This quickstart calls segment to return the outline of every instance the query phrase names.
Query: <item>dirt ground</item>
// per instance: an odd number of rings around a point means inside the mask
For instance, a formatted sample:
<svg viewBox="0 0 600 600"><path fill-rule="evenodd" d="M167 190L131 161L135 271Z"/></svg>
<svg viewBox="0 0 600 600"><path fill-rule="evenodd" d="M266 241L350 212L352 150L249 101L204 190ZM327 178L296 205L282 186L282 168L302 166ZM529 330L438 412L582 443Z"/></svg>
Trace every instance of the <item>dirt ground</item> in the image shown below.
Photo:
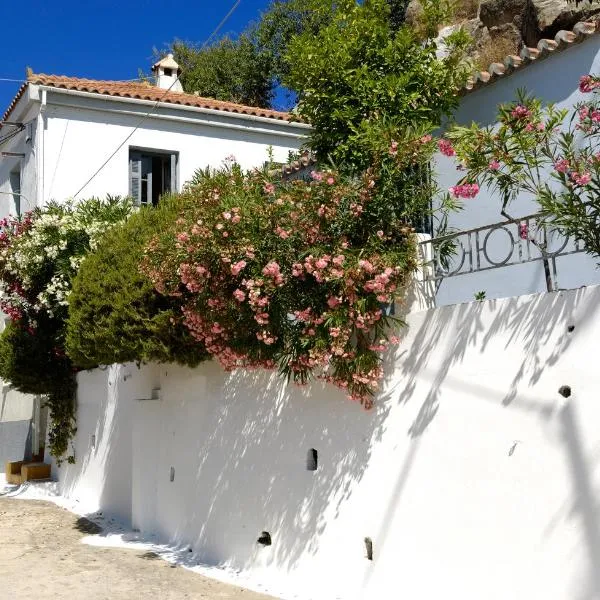
<svg viewBox="0 0 600 600"><path fill-rule="evenodd" d="M99 532L96 525L48 502L5 498L0 497L0 598L10 598L14 600L29 600L35 598L46 598L56 600L136 600L141 599L164 600L197 599L240 600L274 600L270 597L219 582L171 565L152 553L133 550L93 547L79 542L83 536Z"/></svg>

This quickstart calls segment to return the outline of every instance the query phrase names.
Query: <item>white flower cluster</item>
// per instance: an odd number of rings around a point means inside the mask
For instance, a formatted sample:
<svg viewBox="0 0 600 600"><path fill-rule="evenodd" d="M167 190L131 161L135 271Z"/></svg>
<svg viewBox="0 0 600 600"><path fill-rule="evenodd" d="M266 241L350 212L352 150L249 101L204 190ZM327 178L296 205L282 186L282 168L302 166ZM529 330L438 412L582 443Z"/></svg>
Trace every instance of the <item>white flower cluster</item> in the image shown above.
<svg viewBox="0 0 600 600"><path fill-rule="evenodd" d="M94 199L80 204L53 205L35 216L31 225L24 234L14 237L11 244L0 250L0 269L9 279L19 281L24 291L37 293L37 302L31 307L17 292L10 292L4 280L0 277L0 290L7 304L22 308L24 312L46 310L50 316L55 316L57 310L68 305L72 277L78 270L86 254L96 248L99 240L109 227L131 213L131 207L125 203L109 205ZM48 282L48 273L52 274Z"/></svg>

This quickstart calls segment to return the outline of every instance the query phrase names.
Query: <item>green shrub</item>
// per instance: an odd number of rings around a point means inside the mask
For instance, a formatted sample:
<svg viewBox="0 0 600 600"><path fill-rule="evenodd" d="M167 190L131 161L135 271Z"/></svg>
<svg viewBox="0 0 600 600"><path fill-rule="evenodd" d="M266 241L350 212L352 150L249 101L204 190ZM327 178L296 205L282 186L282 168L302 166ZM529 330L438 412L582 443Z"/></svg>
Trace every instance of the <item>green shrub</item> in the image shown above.
<svg viewBox="0 0 600 600"><path fill-rule="evenodd" d="M143 208L104 236L93 253L89 254L82 263L75 279L69 301L69 314L66 339L66 351L77 367L89 369L99 365L136 361L176 362L192 366L204 359L206 355L198 344L194 342L188 330L181 325L181 312L173 299L157 294L147 276L141 273L139 265L151 237L165 228L177 218L177 198L163 200L157 208Z"/></svg>
<svg viewBox="0 0 600 600"><path fill-rule="evenodd" d="M51 420L48 438L50 451L57 459L59 463L68 450L69 441L75 433L75 412L74 401L76 385L75 376L71 363L56 343L59 336L55 321L42 317L37 328L26 327L22 321L9 321L0 337L0 378L13 386L16 390L26 393L41 395L45 397L45 405L50 408ZM71 455L67 460L75 462Z"/></svg>

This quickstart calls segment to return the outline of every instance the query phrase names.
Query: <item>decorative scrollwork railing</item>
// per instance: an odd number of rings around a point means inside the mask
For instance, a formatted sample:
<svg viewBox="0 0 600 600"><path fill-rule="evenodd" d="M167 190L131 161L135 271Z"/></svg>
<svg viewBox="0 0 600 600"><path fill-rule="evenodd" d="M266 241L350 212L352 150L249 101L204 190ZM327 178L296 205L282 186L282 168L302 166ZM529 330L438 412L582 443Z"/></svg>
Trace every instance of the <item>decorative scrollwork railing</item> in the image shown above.
<svg viewBox="0 0 600 600"><path fill-rule="evenodd" d="M425 262L425 280L439 282L447 278L537 261L543 261L545 270L548 291L557 290L556 258L585 251L583 245L564 236L544 222L543 217L540 213L450 234L419 242Z"/></svg>

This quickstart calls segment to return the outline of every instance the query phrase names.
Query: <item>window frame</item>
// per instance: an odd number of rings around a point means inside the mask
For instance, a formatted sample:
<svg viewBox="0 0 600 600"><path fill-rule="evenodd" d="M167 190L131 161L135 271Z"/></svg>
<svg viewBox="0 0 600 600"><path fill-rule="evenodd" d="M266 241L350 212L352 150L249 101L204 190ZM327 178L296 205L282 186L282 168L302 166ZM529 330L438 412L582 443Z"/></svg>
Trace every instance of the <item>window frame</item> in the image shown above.
<svg viewBox="0 0 600 600"><path fill-rule="evenodd" d="M135 146L130 146L128 154L128 195L133 198L136 205L140 205L154 206L151 189L153 172L151 163L153 158L169 159L171 164L170 173L170 189L161 193L176 193L179 188L179 167L180 153L177 151L143 147ZM144 182L144 169L150 175L145 179L146 191L146 201L142 202L142 186ZM150 161L150 169L146 167ZM160 199L160 195L156 202L158 203ZM135 185L137 179L138 186Z"/></svg>

